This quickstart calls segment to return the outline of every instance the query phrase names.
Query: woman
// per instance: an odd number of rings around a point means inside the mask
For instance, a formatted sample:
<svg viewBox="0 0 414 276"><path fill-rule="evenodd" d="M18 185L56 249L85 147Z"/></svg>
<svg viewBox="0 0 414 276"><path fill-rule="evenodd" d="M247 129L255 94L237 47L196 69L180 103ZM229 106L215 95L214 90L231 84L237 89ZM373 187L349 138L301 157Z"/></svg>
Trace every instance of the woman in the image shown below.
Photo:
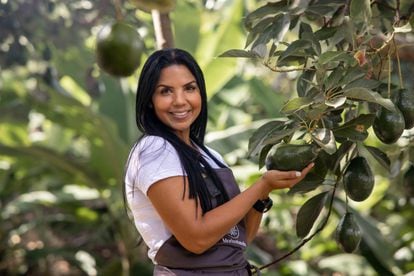
<svg viewBox="0 0 414 276"><path fill-rule="evenodd" d="M256 235L263 213L272 206L268 195L273 190L291 187L304 178L313 165L311 164L301 172L283 172L274 170L265 172L256 183L241 193L232 173L218 153L204 145L204 141L207 119L207 101L205 83L201 69L190 54L181 49L165 49L154 52L147 60L143 67L139 80L136 99L136 119L138 128L143 134L131 151L127 165L125 181L125 194L128 206L132 213L137 228L144 241L149 248L148 255L155 265L154 275L194 275L198 274L223 275L250 275L249 265L244 255L244 251L247 245Z"/></svg>

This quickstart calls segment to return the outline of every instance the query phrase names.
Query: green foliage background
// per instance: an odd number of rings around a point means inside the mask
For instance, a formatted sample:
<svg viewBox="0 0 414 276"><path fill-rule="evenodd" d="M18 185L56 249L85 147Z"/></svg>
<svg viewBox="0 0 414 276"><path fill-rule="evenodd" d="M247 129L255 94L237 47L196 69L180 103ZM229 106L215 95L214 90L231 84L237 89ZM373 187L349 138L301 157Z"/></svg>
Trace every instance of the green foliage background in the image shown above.
<svg viewBox="0 0 414 276"><path fill-rule="evenodd" d="M130 148L137 136L134 118L134 96L139 69L130 78L116 79L99 70L94 58L94 39L101 26L115 19L115 10L112 1L62 0L47 1L7 0L0 3L0 275L152 275L152 266L146 255L146 251L124 209L122 195L123 168ZM182 0L171 14L176 46L187 50L194 54L205 72L209 97L209 119L207 143L221 153L234 170L242 188L251 184L259 175L257 160L247 159L249 139L255 130L271 119L282 116L281 108L296 92L296 73L274 73L255 60L217 57L228 49L244 49L247 33L243 21L248 13L266 2L262 1L204 1ZM342 254L333 238L335 227L345 207L342 201L334 201L335 213L322 232L289 258L264 271L264 275L315 275L341 273L345 275L404 275L414 270L414 233L413 200L405 195L401 186L401 173L408 166L407 157L399 158L401 149L409 149L406 142L386 147L372 137L368 142L390 153L393 169L390 174L374 164L377 184L369 200L351 207L356 209L358 223L367 237L356 254ZM308 198L302 195L288 195L282 191L271 194L276 204L266 216L260 234L248 251L249 260L258 265L263 265L294 248L300 241L292 231L298 210ZM138 10L126 1L122 1L122 11L125 21L137 27L147 46L146 56L153 51L155 46L151 15ZM412 59L402 62L402 73L408 81L407 88L412 89Z"/></svg>

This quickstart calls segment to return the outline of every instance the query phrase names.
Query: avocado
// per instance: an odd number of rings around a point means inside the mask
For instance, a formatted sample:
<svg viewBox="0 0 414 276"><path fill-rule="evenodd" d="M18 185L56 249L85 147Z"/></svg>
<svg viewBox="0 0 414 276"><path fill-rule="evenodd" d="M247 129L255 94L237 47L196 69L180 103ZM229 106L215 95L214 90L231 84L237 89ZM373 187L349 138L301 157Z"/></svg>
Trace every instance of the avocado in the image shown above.
<svg viewBox="0 0 414 276"><path fill-rule="evenodd" d="M275 146L274 150L270 152L266 158L265 162L267 170L294 171L300 171L304 169L308 164L312 162L317 158L320 148L313 144L279 144Z"/></svg>
<svg viewBox="0 0 414 276"><path fill-rule="evenodd" d="M343 178L344 187L348 197L355 201L363 201L369 197L372 192L374 185L375 179L373 174L366 159L359 156L352 159L349 164L344 173Z"/></svg>
<svg viewBox="0 0 414 276"><path fill-rule="evenodd" d="M354 252L359 246L362 236L361 232L358 226L355 221L353 213L347 211L342 217L336 229L336 240L338 244L339 244L343 251L350 253Z"/></svg>

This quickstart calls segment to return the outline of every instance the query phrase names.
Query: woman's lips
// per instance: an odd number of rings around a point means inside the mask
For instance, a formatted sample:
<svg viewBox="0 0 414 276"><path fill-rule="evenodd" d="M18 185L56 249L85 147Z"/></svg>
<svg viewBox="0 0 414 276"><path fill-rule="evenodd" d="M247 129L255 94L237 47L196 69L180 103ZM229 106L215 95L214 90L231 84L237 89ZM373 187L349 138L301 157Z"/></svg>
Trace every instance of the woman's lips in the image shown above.
<svg viewBox="0 0 414 276"><path fill-rule="evenodd" d="M179 119L183 119L187 117L190 113L192 111L181 111L179 112L171 112L172 116L175 118Z"/></svg>

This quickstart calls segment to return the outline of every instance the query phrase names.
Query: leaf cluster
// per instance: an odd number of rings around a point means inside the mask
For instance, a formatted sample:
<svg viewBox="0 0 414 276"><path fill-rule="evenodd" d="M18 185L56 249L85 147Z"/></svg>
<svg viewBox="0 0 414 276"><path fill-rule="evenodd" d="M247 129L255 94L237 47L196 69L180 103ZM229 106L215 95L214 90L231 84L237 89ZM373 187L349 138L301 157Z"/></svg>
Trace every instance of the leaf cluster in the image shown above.
<svg viewBox="0 0 414 276"><path fill-rule="evenodd" d="M398 1L392 4L381 1L358 0L344 1L294 1L283 0L264 4L248 14L244 22L248 34L244 49L234 49L224 52L221 57L249 58L259 62L275 73L297 71L296 95L288 100L281 109L285 118L276 118L257 129L249 139L249 157L257 159L260 169L265 163L266 157L273 147L281 143L294 143L300 140L318 145L322 150L317 159L315 169L302 181L290 190L289 194L304 193L318 190L299 210L296 223L297 236L303 239L309 236L316 221L329 201L328 212L323 228L333 207L333 199L340 196L336 193L341 187L343 175L352 159L358 156L376 160L388 173L391 169L391 161L388 155L379 147L368 145L366 141L370 134L369 130L377 118L378 110L384 109L396 113L397 104L392 95L396 89L405 87L402 79L396 37L403 37L412 31L412 11L402 10L400 6L409 4ZM393 68L397 69L400 79L400 84L394 84L391 79Z"/></svg>

